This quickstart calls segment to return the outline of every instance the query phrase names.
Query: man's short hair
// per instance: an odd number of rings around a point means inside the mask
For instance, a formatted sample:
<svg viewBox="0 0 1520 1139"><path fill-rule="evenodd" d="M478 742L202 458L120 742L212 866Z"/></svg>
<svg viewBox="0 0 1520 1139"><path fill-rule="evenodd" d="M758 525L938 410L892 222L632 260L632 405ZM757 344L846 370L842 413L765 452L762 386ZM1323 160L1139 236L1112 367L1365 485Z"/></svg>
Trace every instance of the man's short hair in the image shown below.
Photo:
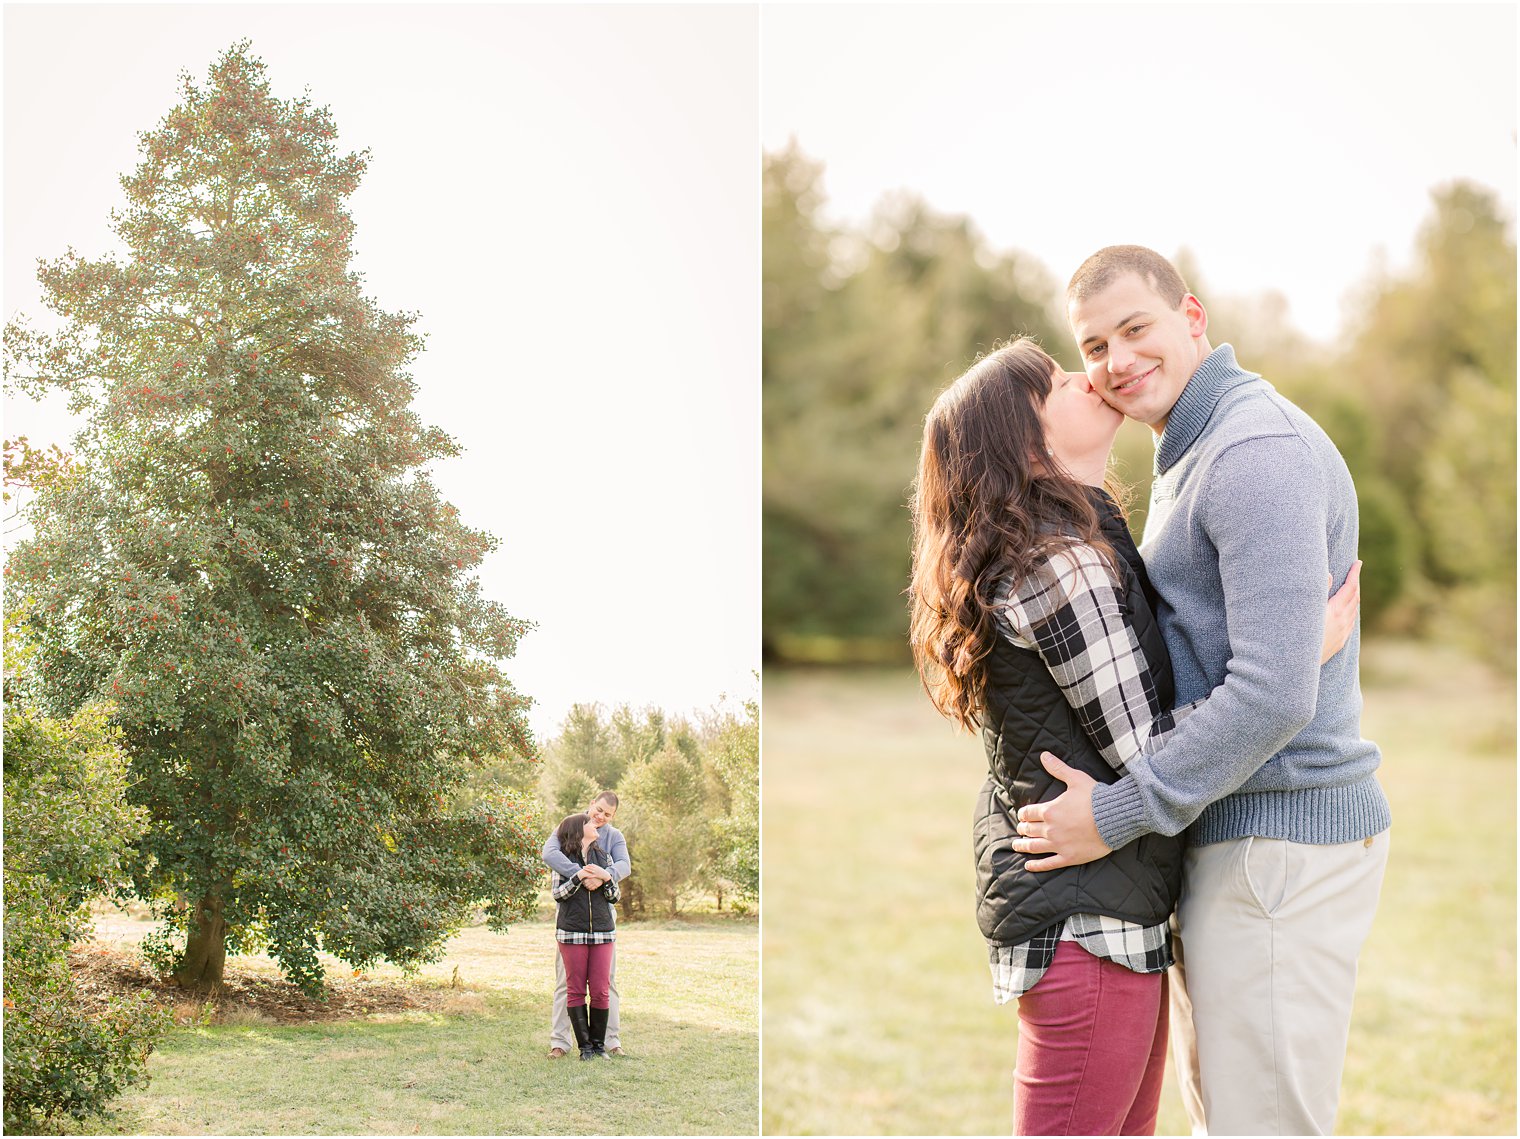
<svg viewBox="0 0 1520 1139"><path fill-rule="evenodd" d="M599 793L592 801L594 803L600 801L604 802L615 810L619 805L618 797L613 791L607 790Z"/></svg>
<svg viewBox="0 0 1520 1139"><path fill-rule="evenodd" d="M1123 274L1134 273L1146 281L1171 307L1176 308L1190 291L1175 267L1168 260L1149 248L1136 245L1117 245L1103 248L1082 263L1070 280L1066 293L1068 303L1083 301L1105 289Z"/></svg>

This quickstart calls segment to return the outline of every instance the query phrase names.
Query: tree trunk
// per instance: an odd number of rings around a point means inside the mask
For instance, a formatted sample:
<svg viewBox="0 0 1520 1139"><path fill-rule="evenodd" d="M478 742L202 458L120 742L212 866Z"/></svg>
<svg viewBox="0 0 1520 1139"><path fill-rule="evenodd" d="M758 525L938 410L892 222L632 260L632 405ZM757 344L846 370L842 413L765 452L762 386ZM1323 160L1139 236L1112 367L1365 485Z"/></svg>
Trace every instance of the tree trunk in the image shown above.
<svg viewBox="0 0 1520 1139"><path fill-rule="evenodd" d="M223 979L226 952L225 943L226 924L223 915L223 903L219 894L207 894L195 907L190 924L185 952L174 974L174 979L180 987L206 990L219 986Z"/></svg>
<svg viewBox="0 0 1520 1139"><path fill-rule="evenodd" d="M624 920L635 920L641 916L643 911L643 899L641 886L636 882L627 879L619 885L621 898L619 904L623 911Z"/></svg>

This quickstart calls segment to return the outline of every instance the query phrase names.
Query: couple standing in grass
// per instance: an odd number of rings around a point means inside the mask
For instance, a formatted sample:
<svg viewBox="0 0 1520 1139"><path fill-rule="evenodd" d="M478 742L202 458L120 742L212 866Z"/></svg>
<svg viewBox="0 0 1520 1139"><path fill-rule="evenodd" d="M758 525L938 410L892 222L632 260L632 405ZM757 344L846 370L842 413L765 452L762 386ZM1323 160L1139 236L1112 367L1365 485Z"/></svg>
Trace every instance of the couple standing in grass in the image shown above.
<svg viewBox="0 0 1520 1139"><path fill-rule="evenodd" d="M551 872L551 894L557 904L556 925L556 977L549 1057L556 1060L569 1052L572 1031L581 1060L606 1059L610 1053L621 1053L615 975L615 906L620 882L630 874L631 866L624 836L611 823L619 804L617 795L605 790L593 799L587 810L567 817L545 843L541 856Z"/></svg>
<svg viewBox="0 0 1520 1139"><path fill-rule="evenodd" d="M1068 317L1086 372L1068 373L1031 341L1020 340L981 360L940 396L928 415L914 503L913 650L928 692L942 714L981 731L990 769L974 815L979 925L988 943L996 1000L1020 1004L1014 1123L1019 1134L1152 1134L1155 1128L1169 1026L1180 1086L1195 1134L1328 1135L1334 1125L1360 949L1371 927L1388 853L1389 807L1375 775L1380 749L1359 735L1356 494L1345 463L1323 430L1260 377L1237 366L1231 346L1210 347L1205 310L1167 259L1139 246L1115 246L1089 257L1067 286ZM1105 484L1113 438L1126 414L1156 432L1155 479L1140 552Z"/></svg>

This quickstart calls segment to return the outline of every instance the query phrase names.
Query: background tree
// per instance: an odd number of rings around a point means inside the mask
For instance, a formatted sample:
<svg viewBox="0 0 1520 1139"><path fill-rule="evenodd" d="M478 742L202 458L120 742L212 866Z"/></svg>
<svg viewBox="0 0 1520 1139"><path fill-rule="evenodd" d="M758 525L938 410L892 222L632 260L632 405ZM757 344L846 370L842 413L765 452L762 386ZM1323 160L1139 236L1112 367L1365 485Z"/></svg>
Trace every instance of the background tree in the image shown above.
<svg viewBox="0 0 1520 1139"><path fill-rule="evenodd" d="M574 704L567 716L553 748L554 758L564 765L584 772L596 785L611 788L617 785L627 761L627 756L615 740L610 726L604 719L599 705Z"/></svg>
<svg viewBox="0 0 1520 1139"><path fill-rule="evenodd" d="M642 768L664 751L673 751L701 770L700 750L690 725L679 717L671 718L659 707L619 705L611 714L609 726L615 738L622 774L618 789L621 797L628 794L627 783L631 773ZM646 863L641 849L635 849L634 837L637 833L637 810L629 811L620 805L618 823L628 839L635 866L634 873L622 885L619 904L626 919L634 919L645 915L646 886L657 900L665 892L656 868L663 863L656 861ZM705 863L700 831L694 830L681 835L692 840L692 863L697 869L690 880L695 880ZM672 843L680 841L672 834L668 840ZM634 794L640 790L635 781Z"/></svg>
<svg viewBox="0 0 1520 1139"><path fill-rule="evenodd" d="M5 959L4 1120L7 1130L44 1125L57 1116L89 1117L128 1087L147 1081L146 1057L169 1023L167 1015L154 1009L148 996L111 999L103 1010L93 1012L79 1001L67 957L67 948L88 926L88 902L122 885L122 860L128 844L145 827L145 812L126 803L127 764L104 706L92 704L64 721L42 717L27 705L27 661L23 609L9 608L5 618L4 747L4 955Z"/></svg>
<svg viewBox="0 0 1520 1139"><path fill-rule="evenodd" d="M706 750L708 766L720 783L723 808L710 822L712 838L711 873L717 884L720 902L724 882L740 898L750 902L758 898L760 885L759 780L759 708L757 700L745 701L743 717L727 714L716 719L714 736ZM708 795L710 804L718 797Z"/></svg>
<svg viewBox="0 0 1520 1139"><path fill-rule="evenodd" d="M551 820L581 810L600 790L616 790L621 800L616 823L628 839L635 872L623 885L621 904L625 919L643 916L647 900L673 914L699 890L711 889L721 911L725 895L753 902L758 899L758 704L750 700L741 716L727 708L716 708L691 720L649 706L638 710L622 704L609 713L597 705L575 705L547 750L553 758L543 766L540 794Z"/></svg>
<svg viewBox="0 0 1520 1139"><path fill-rule="evenodd" d="M638 882L642 897L658 901L670 917L678 913L682 895L702 880L707 870L708 817L705 812L704 780L700 763L691 759L672 743L628 772L619 793L621 802L618 822L636 859L635 873L629 880Z"/></svg>
<svg viewBox="0 0 1520 1139"><path fill-rule="evenodd" d="M1366 406L1377 440L1380 471L1410 520L1411 577L1422 612L1415 615L1416 627L1466 629L1465 639L1497 662L1513 669L1515 637L1516 259L1512 227L1491 191L1459 181L1433 193L1433 213L1420 232L1413 268L1404 275L1379 275L1368 288L1344 368L1355 386L1377 394Z"/></svg>
<svg viewBox="0 0 1520 1139"><path fill-rule="evenodd" d="M562 766L554 769L542 783L542 796L546 805L551 826L568 816L585 810L590 802L603 790L607 789L578 768Z"/></svg>
<svg viewBox="0 0 1520 1139"><path fill-rule="evenodd" d="M548 759L542 766L539 783L540 797L550 815L557 819L584 809L595 795L606 790L616 791L625 772L659 752L671 739L689 736L689 729L678 723L672 738L672 726L663 710L652 706L636 709L626 704L616 706L609 715L599 704L574 704L561 725L560 731L545 749Z"/></svg>
<svg viewBox="0 0 1520 1139"><path fill-rule="evenodd" d="M976 357L1017 334L1033 335L1050 348L1064 340L1049 312L1058 286L1043 268L1021 255L994 252L965 217L940 215L911 195L887 198L860 233L829 227L822 219L821 168L794 148L765 158L763 174L764 274L763 327L763 601L767 655L827 659L842 653L903 659L909 526L904 502L914 474L924 412L938 390Z"/></svg>
<svg viewBox="0 0 1520 1139"><path fill-rule="evenodd" d="M609 729L614 739L615 763L619 778L631 768L646 761L665 747L670 734L671 726L664 711L656 707L648 706L637 709L625 704L614 709L609 720Z"/></svg>
<svg viewBox="0 0 1520 1139"><path fill-rule="evenodd" d="M39 695L47 711L65 717L94 699L111 699L133 771L129 796L151 819L128 859L135 891L166 921L164 950L183 985L215 984L227 953L266 945L288 975L313 992L321 987L320 947L360 967L384 958L410 967L437 956L447 936L479 906L498 924L536 901L540 820L531 799L500 794L455 801L473 762L533 756L525 705L499 667L528 627L482 596L472 574L495 539L464 526L424 473L426 464L456 452L446 435L422 424L408 406L415 388L405 368L421 347L410 315L381 312L349 269L353 226L344 204L357 186L368 155L339 152L332 117L308 99L275 99L260 63L241 42L215 61L205 87L183 75L181 103L140 140L141 165L122 180L127 205L112 216L125 256L88 260L71 251L38 273L61 328L45 335L20 322L6 329L7 379L33 391L56 384L85 419L71 477L39 493L29 513L35 535L17 548L7 569L11 599L29 598L38 649Z"/></svg>

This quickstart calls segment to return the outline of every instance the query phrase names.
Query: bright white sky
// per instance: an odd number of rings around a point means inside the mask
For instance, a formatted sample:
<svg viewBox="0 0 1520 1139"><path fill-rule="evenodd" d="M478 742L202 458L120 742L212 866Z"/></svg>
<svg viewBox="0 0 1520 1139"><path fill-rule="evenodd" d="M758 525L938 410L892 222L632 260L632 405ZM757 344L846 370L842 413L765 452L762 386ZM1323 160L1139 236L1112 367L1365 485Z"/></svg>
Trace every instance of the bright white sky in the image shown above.
<svg viewBox="0 0 1520 1139"><path fill-rule="evenodd" d="M1278 290L1288 298L1291 323L1316 340L1329 341L1342 329L1342 298L1366 280L1377 255L1392 269L1408 266L1418 225L1430 214L1429 189L1461 176L1496 190L1512 220L1516 196L1516 5L1316 4L1112 5L1068 3L994 6L768 5L762 9L762 136L766 150L780 150L793 135L807 155L826 164L824 186L832 219L859 223L889 190L915 190L938 210L969 215L995 248L1027 251L1062 284L1086 256L1107 244L1141 243L1168 255L1190 249L1208 288L1235 296Z"/></svg>
<svg viewBox="0 0 1520 1139"><path fill-rule="evenodd" d="M551 736L572 702L655 704L678 713L754 692L759 643L759 207L757 10L753 7L6 5L4 20L4 311L46 318L33 277L36 258L112 250L107 211L123 201L116 177L136 166L136 138L175 105L179 70L203 79L214 57L244 36L268 65L275 95L293 98L305 88L332 109L345 148L372 150L371 168L353 202L360 269L382 307L420 312L429 347L413 368L421 417L451 433L466 453L433 471L443 493L469 522L503 540L481 573L486 593L538 625L508 669L517 686L539 702L532 719L541 740ZM5 434L65 442L70 433L59 409L6 402Z"/></svg>

